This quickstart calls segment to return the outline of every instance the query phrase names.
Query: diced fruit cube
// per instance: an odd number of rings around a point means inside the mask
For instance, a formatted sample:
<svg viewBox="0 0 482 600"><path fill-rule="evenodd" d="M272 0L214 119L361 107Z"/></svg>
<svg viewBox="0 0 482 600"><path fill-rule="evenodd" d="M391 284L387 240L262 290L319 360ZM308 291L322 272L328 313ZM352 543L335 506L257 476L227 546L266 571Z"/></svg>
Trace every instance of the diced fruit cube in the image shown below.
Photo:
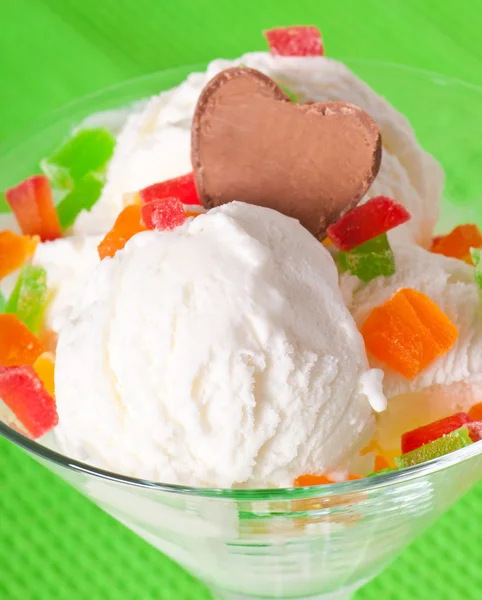
<svg viewBox="0 0 482 600"><path fill-rule="evenodd" d="M84 210L89 211L95 204L100 197L103 186L103 179L96 173L89 173L82 179L76 182L75 186L61 201L57 206L57 211L61 226L64 229L72 226L79 213Z"/></svg>
<svg viewBox="0 0 482 600"><path fill-rule="evenodd" d="M38 357L43 351L43 347L35 335L29 330L25 324L20 321L16 315L8 314L0 314L0 365L6 366L29 365L33 364Z"/></svg>
<svg viewBox="0 0 482 600"><path fill-rule="evenodd" d="M189 218L195 218L202 214L205 214L202 212L186 211L185 209L184 214L186 219Z"/></svg>
<svg viewBox="0 0 482 600"><path fill-rule="evenodd" d="M305 487L312 486L330 484L334 482L330 479L324 475L317 475L305 474L296 478L294 483L294 487Z"/></svg>
<svg viewBox="0 0 482 600"><path fill-rule="evenodd" d="M482 248L482 235L478 227L473 224L464 224L456 227L450 233L435 240L430 251L450 257L461 259L472 265L472 258L470 252L470 248Z"/></svg>
<svg viewBox="0 0 482 600"><path fill-rule="evenodd" d="M481 420L469 423L466 424L466 427L469 433L469 435L472 441L475 442L482 440L482 420Z"/></svg>
<svg viewBox="0 0 482 600"><path fill-rule="evenodd" d="M37 359L33 365L34 370L40 379L45 388L50 395L55 398L54 389L55 391L54 380L55 360L54 355L49 352L43 352Z"/></svg>
<svg viewBox="0 0 482 600"><path fill-rule="evenodd" d="M385 457L381 455L376 455L375 457L374 470L376 472L381 471L385 471L385 470L390 468L390 464L389 463Z"/></svg>
<svg viewBox="0 0 482 600"><path fill-rule="evenodd" d="M349 251L358 246L404 223L410 219L410 215L406 209L391 198L380 196L368 200L365 204L355 207L327 229L327 234L337 248L345 252Z"/></svg>
<svg viewBox="0 0 482 600"><path fill-rule="evenodd" d="M482 250L478 248L470 248L470 255L472 262L474 266L474 274L476 282L481 290L482 288Z"/></svg>
<svg viewBox="0 0 482 600"><path fill-rule="evenodd" d="M110 131L104 128L96 128L94 129L83 129L77 132L49 157L41 160L41 168L56 188L70 190L88 174L94 172L101 173L112 156L116 142Z"/></svg>
<svg viewBox="0 0 482 600"><path fill-rule="evenodd" d="M42 330L38 336L40 342L45 351L55 356L58 340L58 334L54 331L50 329L46 328Z"/></svg>
<svg viewBox="0 0 482 600"><path fill-rule="evenodd" d="M39 238L19 235L11 231L0 231L0 279L19 268L29 260L35 251Z"/></svg>
<svg viewBox="0 0 482 600"><path fill-rule="evenodd" d="M471 420L476 421L482 420L482 403L478 403L474 405L469 409L468 414L471 419Z"/></svg>
<svg viewBox="0 0 482 600"><path fill-rule="evenodd" d="M146 231L146 227L141 223L141 206L137 204L133 204L125 207L117 218L112 229L106 235L97 248L101 260L107 257L113 257L117 251L122 249L130 238L139 232Z"/></svg>
<svg viewBox="0 0 482 600"><path fill-rule="evenodd" d="M386 234L383 234L371 240L370 240L348 252L339 252L337 259L341 268L345 271L349 271L363 281L368 282L377 277L382 276L392 276L395 272L395 262L392 250L389 244Z"/></svg>
<svg viewBox="0 0 482 600"><path fill-rule="evenodd" d="M405 433L402 435L401 444L403 454L410 452L443 436L471 422L471 420L468 414L461 412Z"/></svg>
<svg viewBox="0 0 482 600"><path fill-rule="evenodd" d="M14 314L35 334L39 333L42 324L43 316L47 303L47 275L44 268L27 264L23 267L21 271L14 289L7 303L6 312Z"/></svg>
<svg viewBox="0 0 482 600"><path fill-rule="evenodd" d="M201 205L196 186L193 172L189 174L151 185L139 191L141 203L148 203L154 200L159 200L167 198L176 198L186 205Z"/></svg>
<svg viewBox="0 0 482 600"><path fill-rule="evenodd" d="M53 201L52 192L49 181L45 175L36 175L25 180L13 188L6 190L5 195L7 201L10 206L23 233L27 235L38 235L42 241L53 240L61 237L61 231L59 219Z"/></svg>
<svg viewBox="0 0 482 600"><path fill-rule="evenodd" d="M380 475L383 474L397 471L397 469L396 468L392 468L388 467L377 471L373 471L373 472L368 474L367 477L371 477L376 475Z"/></svg>
<svg viewBox="0 0 482 600"><path fill-rule="evenodd" d="M143 224L149 229L154 229L159 231L166 230L171 230L183 224L186 218L183 203L176 198L167 198L159 200L153 200L141 206L141 216Z"/></svg>
<svg viewBox="0 0 482 600"><path fill-rule="evenodd" d="M0 366L0 396L5 404L12 412L33 438L37 438L43 435L53 428L58 422L58 418L55 401L43 386L41 381L31 366Z"/></svg>
<svg viewBox="0 0 482 600"><path fill-rule="evenodd" d="M337 483L339 481L329 477L325 475L319 475L305 474L296 478L294 483L294 487L304 487ZM359 476L354 474L349 474L347 478L348 481L352 481L357 480L363 478Z"/></svg>
<svg viewBox="0 0 482 600"><path fill-rule="evenodd" d="M271 54L286 56L321 56L325 53L320 32L316 26L291 26L289 27L281 27L263 31L267 40Z"/></svg>
<svg viewBox="0 0 482 600"><path fill-rule="evenodd" d="M472 444L467 427L462 427L443 436L410 452L403 454L395 459L396 464L398 468L404 468L416 465L447 454Z"/></svg>
<svg viewBox="0 0 482 600"><path fill-rule="evenodd" d="M382 305L375 308L361 326L361 332L368 352L393 370L412 380L432 362L451 348L458 337L458 329L447 316L429 297L419 291L409 288L402 288Z"/></svg>

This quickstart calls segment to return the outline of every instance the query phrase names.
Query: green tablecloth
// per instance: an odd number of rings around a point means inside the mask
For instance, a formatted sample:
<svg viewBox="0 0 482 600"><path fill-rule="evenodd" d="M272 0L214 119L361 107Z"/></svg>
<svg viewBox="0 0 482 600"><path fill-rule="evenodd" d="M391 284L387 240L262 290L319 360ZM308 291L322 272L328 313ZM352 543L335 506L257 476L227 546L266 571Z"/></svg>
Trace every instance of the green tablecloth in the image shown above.
<svg viewBox="0 0 482 600"><path fill-rule="evenodd" d="M0 0L0 141L46 113L79 96L120 81L166 67L206 61L217 56L234 57L246 51L264 48L260 30L276 25L313 22L322 28L329 55L336 57L359 56L409 64L462 78L477 84L482 84L482 45L480 41L480 0L346 0L342 3L313 0L245 0L238 3L217 0ZM206 590L183 571L2 439L0 445L0 600L181 600L210 598ZM478 486L396 561L390 568L358 594L358 600L480 599L482 595L482 570L477 566L482 557L482 485Z"/></svg>

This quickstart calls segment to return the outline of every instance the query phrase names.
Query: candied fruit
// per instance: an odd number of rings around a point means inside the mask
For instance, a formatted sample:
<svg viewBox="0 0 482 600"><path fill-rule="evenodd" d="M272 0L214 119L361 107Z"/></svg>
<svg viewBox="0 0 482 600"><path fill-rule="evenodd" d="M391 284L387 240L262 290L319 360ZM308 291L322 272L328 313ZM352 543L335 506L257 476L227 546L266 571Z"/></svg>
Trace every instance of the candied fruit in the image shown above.
<svg viewBox="0 0 482 600"><path fill-rule="evenodd" d="M316 26L291 26L289 27L279 27L264 31L264 34L267 40L271 54L285 56L321 56L325 53L320 32Z"/></svg>
<svg viewBox="0 0 482 600"><path fill-rule="evenodd" d="M445 435L408 453L403 454L394 460L398 468L404 468L416 465L436 458L447 454L472 444L467 427L464 426Z"/></svg>
<svg viewBox="0 0 482 600"><path fill-rule="evenodd" d="M107 257L113 257L117 251L122 249L130 238L138 233L148 229L141 223L141 206L137 204L133 204L125 207L117 218L112 229L106 235L99 245L98 250L99 256L101 260Z"/></svg>
<svg viewBox="0 0 482 600"><path fill-rule="evenodd" d="M158 183L149 186L139 191L139 196L142 203L148 203L154 200L159 200L172 197L176 198L186 205L199 205L201 204L195 183L194 175L192 172L185 175Z"/></svg>
<svg viewBox="0 0 482 600"><path fill-rule="evenodd" d="M55 359L53 354L49 352L43 352L37 359L33 365L33 369L37 374L48 393L55 398L54 389L55 389L54 382Z"/></svg>
<svg viewBox="0 0 482 600"><path fill-rule="evenodd" d="M32 236L38 235L42 241L54 240L61 237L61 227L53 201L52 191L49 181L45 175L36 175L25 180L16 186L5 191L5 197L14 214L23 234Z"/></svg>
<svg viewBox="0 0 482 600"><path fill-rule="evenodd" d="M410 215L406 209L391 198L380 196L372 198L365 203L354 208L327 229L327 235L338 249L346 252L371 240L404 223L410 219Z"/></svg>
<svg viewBox="0 0 482 600"><path fill-rule="evenodd" d="M148 229L154 229L159 231L166 230L171 230L183 224L186 218L185 213L184 206L181 201L176 198L164 198L166 199L153 200L141 206L141 220Z"/></svg>
<svg viewBox="0 0 482 600"><path fill-rule="evenodd" d="M58 422L58 418L55 401L44 387L40 379L32 367L25 366L0 366L0 396L5 404L32 437L37 438L43 435L53 428Z"/></svg>
<svg viewBox="0 0 482 600"><path fill-rule="evenodd" d="M395 262L393 253L385 233L347 252L339 252L337 258L339 264L342 270L350 272L366 283L379 276L392 276L395 272Z"/></svg>
<svg viewBox="0 0 482 600"><path fill-rule="evenodd" d="M22 266L31 258L35 251L39 239L36 235L35 237L20 235L8 230L6 231L0 231L0 280Z"/></svg>
<svg viewBox="0 0 482 600"><path fill-rule="evenodd" d="M112 157L115 145L115 139L107 128L86 128L78 131L50 156L41 161L41 168L49 178L55 188L70 190L87 175L94 172L100 173L105 170L105 166Z"/></svg>
<svg viewBox="0 0 482 600"><path fill-rule="evenodd" d="M47 274L43 267L26 264L22 269L20 273L14 289L7 303L6 312L14 314L34 333L38 334L41 328L44 313L47 303Z"/></svg>
<svg viewBox="0 0 482 600"><path fill-rule="evenodd" d="M410 452L443 436L453 431L462 427L471 421L468 414L461 412L407 432L402 435L401 444L403 454Z"/></svg>
<svg viewBox="0 0 482 600"><path fill-rule="evenodd" d="M25 324L20 321L16 315L10 314L0 314L0 365L6 366L29 365L33 364L38 357L44 350L38 338L29 330Z"/></svg>
<svg viewBox="0 0 482 600"><path fill-rule="evenodd" d="M450 349L458 338L458 329L441 309L425 294L410 288L402 288L382 305L374 308L360 328L368 352L393 370L412 380L432 362Z"/></svg>
<svg viewBox="0 0 482 600"><path fill-rule="evenodd" d="M434 241L431 250L434 253L441 254L445 256L460 259L470 264L473 264L470 249L473 248L482 248L482 235L478 227L474 224L465 224L455 227L449 234L440 237Z"/></svg>

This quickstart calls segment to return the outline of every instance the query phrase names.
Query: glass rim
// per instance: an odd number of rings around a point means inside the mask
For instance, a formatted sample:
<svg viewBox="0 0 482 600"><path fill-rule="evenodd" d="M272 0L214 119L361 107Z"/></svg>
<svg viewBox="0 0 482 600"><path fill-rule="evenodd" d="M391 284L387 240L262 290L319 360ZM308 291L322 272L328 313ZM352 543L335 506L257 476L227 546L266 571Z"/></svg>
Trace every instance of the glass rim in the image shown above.
<svg viewBox="0 0 482 600"><path fill-rule="evenodd" d="M72 471L82 473L102 480L169 493L241 501L280 500L295 500L300 498L321 497L333 497L346 494L368 492L386 487L410 482L460 464L482 453L482 442L477 442L451 453L405 469L349 481L305 487L269 488L214 488L187 486L144 480L104 470L69 457L49 448L22 434L0 421L0 435L15 445L41 459ZM120 82L74 100L53 111L0 143L0 154L6 153L29 136L39 132L58 116L65 115L75 107L84 103L125 88L137 82L149 81L163 74L173 74L177 72L205 70L207 63L189 64L150 73ZM360 58L344 57L337 59L349 64L359 64L415 73L426 77L439 78L445 82L459 85L482 93L482 87L448 75L403 64Z"/></svg>

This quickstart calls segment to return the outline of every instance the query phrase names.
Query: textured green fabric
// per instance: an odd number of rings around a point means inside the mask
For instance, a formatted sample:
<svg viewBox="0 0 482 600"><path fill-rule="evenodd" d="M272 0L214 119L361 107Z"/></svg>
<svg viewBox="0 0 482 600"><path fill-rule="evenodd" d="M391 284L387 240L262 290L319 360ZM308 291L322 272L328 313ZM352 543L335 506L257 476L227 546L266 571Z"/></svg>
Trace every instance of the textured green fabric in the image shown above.
<svg viewBox="0 0 482 600"><path fill-rule="evenodd" d="M270 26L313 22L323 29L328 54L335 57L356 56L403 63L454 75L477 84L482 83L482 45L480 41L480 3L476 0L346 0L342 3L314 0L251 0L234 3L229 0L0 0L0 141L50 111L79 96L132 77L172 66L206 61L217 56L233 57L247 51L265 47L259 31ZM166 600L209 599L207 591L168 559L158 553L14 447L0 439L0 600ZM482 485L478 486L373 582L357 595L358 600L449 600L479 600L482 595L482 547Z"/></svg>

